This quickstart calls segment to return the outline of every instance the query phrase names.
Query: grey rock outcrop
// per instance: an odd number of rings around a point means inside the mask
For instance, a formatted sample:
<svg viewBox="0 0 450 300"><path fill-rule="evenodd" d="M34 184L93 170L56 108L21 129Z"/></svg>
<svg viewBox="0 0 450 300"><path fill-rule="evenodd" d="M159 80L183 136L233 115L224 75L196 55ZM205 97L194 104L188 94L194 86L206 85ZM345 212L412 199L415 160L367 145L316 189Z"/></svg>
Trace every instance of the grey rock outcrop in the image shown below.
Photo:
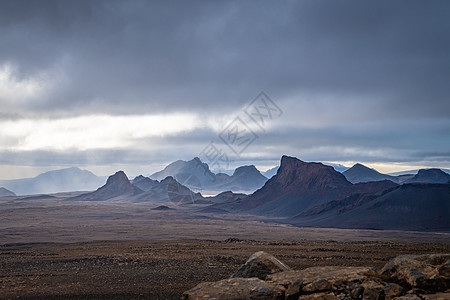
<svg viewBox="0 0 450 300"><path fill-rule="evenodd" d="M383 267L381 274L392 278L396 281L406 284L414 288L435 291L443 291L450 288L450 254L434 254L432 255L422 255L416 256L412 255L400 256L395 258Z"/></svg>
<svg viewBox="0 0 450 300"><path fill-rule="evenodd" d="M272 256L264 252L256 252L231 278L215 282L202 283L183 294L182 299L188 300L193 299L299 299L356 299L381 300L385 299L412 300L425 299L429 300L450 299L449 280L449 254L438 254L414 256L399 256L387 263L379 273L368 267L339 267L335 266L315 267L299 270L283 270L288 267ZM275 272L278 268L281 272Z"/></svg>
<svg viewBox="0 0 450 300"><path fill-rule="evenodd" d="M284 288L278 284L264 281L257 278L232 278L214 282L206 282L198 285L183 295L182 299L208 299L227 300L250 299L248 300L257 299L271 299L284 300Z"/></svg>

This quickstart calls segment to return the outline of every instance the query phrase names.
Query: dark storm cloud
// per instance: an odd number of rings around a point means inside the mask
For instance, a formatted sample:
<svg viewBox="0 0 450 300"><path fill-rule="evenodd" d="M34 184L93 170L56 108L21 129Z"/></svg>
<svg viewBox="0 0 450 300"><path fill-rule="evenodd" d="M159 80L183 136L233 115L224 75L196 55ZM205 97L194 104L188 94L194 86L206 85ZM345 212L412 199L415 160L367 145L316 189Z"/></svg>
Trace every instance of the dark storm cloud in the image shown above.
<svg viewBox="0 0 450 300"><path fill-rule="evenodd" d="M385 110L397 111L394 115L433 115L447 116L450 109L448 80L450 71L450 15L448 2L441 1L425 2L301 1L272 2L268 1L249 2L235 1L222 2L202 1L177 2L151 1L1 1L0 20L0 63L9 62L19 67L18 76L26 77L43 70L56 77L60 76L64 78L46 99L32 102L21 109L40 110L67 110L96 112L128 113L191 109L216 110L220 108L234 109L252 98L260 90L269 91L275 98L295 97L298 91L305 93L331 93L342 97L328 105L338 105L349 97L356 97L364 102L367 97L382 102Z"/></svg>
<svg viewBox="0 0 450 300"><path fill-rule="evenodd" d="M307 160L394 162L438 161L448 165L450 158L450 100L450 5L448 1L190 1L117 1L113 0L43 1L0 0L0 67L11 66L13 81L43 81L45 92L29 99L3 99L0 86L0 121L24 118L54 118L85 114L146 114L180 112L194 112L201 118L230 116L223 126L263 89L285 111L274 127L261 135L242 157L233 159L247 163L260 160L277 161L282 154L295 155ZM135 164L157 160L166 162L196 156L218 133L210 128L198 128L193 131L137 141L133 149L57 152L51 150L10 152L0 149L0 164L44 165Z"/></svg>

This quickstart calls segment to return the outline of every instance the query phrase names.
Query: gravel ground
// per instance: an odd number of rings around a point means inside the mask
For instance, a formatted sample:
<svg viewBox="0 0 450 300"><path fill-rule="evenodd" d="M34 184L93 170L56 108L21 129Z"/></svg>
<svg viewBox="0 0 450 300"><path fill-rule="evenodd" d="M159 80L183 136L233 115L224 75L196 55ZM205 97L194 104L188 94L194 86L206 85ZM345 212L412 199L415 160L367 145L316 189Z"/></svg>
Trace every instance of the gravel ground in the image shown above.
<svg viewBox="0 0 450 300"><path fill-rule="evenodd" d="M334 265L382 267L389 259L401 254L450 253L450 244L374 241L360 242L312 241L303 240L294 242L276 242L230 239L222 241L194 240L162 241L115 241L56 244L7 244L0 246L0 299L178 299L184 291L204 281L215 281L229 277L254 252L264 250L276 256L292 268L299 269L313 266Z"/></svg>

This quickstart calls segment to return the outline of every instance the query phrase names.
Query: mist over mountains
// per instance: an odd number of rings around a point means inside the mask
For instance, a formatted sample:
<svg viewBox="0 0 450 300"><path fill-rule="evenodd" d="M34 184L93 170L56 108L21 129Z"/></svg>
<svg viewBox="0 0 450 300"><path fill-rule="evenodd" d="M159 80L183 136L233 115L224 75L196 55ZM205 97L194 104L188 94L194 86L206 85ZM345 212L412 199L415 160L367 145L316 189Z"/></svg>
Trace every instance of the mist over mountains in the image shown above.
<svg viewBox="0 0 450 300"><path fill-rule="evenodd" d="M22 195L41 194L62 192L79 191L87 191L96 189L105 182L102 178L97 176L89 171L80 169L76 167L69 168L51 171L43 173L33 178L28 178L12 180L0 180L0 187L4 187L12 191L18 195Z"/></svg>
<svg viewBox="0 0 450 300"><path fill-rule="evenodd" d="M243 166L236 168L231 176L224 173L213 173L207 164L202 162L198 157L188 161L179 160L170 164L162 170L151 175L150 178L156 180L161 180L169 176L173 177L179 182L193 190L200 191L204 190L208 193L212 193L216 194L224 191L243 192L250 193L263 186L268 179L258 171L254 165L247 166Z"/></svg>

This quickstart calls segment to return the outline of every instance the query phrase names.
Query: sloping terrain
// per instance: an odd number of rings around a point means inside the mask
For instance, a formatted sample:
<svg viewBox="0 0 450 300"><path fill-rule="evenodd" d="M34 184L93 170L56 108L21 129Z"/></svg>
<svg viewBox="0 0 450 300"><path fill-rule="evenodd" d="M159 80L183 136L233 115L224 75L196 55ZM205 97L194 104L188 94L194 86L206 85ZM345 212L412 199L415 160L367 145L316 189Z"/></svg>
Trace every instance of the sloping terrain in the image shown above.
<svg viewBox="0 0 450 300"><path fill-rule="evenodd" d="M312 226L346 228L385 229L408 230L438 230L445 231L450 230L450 184L405 184L385 191L378 195L374 194L353 195L342 200L330 202L313 208L291 219L290 223L300 226Z"/></svg>

